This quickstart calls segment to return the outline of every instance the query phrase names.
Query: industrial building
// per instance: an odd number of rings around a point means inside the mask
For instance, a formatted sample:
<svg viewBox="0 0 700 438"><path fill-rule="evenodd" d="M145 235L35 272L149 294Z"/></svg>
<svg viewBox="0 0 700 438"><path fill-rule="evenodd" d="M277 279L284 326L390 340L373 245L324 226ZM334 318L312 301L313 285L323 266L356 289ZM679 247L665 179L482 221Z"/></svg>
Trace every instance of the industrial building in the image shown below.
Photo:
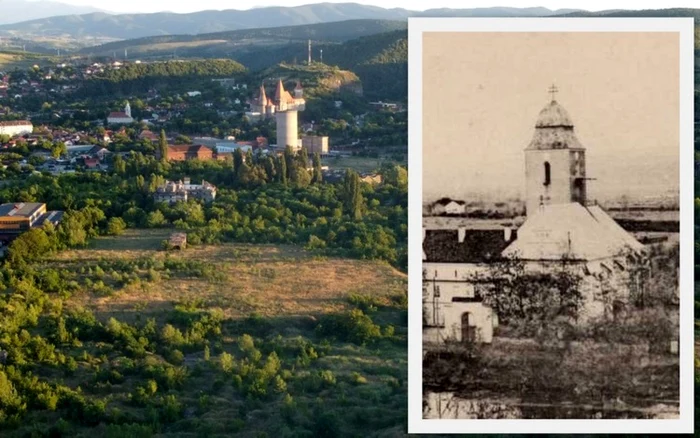
<svg viewBox="0 0 700 438"><path fill-rule="evenodd" d="M20 202L18 203L6 203L0 205L0 234L19 234L32 228L41 226L47 221L55 225L59 223L63 215L63 211L47 211L45 203L28 203Z"/></svg>

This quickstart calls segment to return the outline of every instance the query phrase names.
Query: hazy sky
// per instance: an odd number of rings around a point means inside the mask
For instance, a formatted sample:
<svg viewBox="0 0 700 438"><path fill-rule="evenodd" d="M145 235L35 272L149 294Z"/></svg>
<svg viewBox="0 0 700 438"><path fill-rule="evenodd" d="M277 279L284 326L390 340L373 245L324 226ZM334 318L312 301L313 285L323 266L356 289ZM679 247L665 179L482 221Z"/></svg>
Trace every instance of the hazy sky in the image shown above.
<svg viewBox="0 0 700 438"><path fill-rule="evenodd" d="M578 138L586 149L588 176L597 179L589 182L590 197L602 200L625 194L633 196L662 194L678 187L679 107L679 39L677 33L597 33L583 32L561 33L434 33L423 33L423 120L424 192L427 201L445 195L463 199L471 194L480 193L501 197L524 193L524 149L531 141L538 112L551 101L547 89L554 82L559 89L557 100L568 112L573 121Z"/></svg>
<svg viewBox="0 0 700 438"><path fill-rule="evenodd" d="M422 10L436 8L471 8L501 6L526 7L543 6L551 9L564 8L578 8L596 11L610 9L647 9L677 7L696 7L696 0L679 0L672 3L660 0L643 0L634 2L619 0L597 1L565 0L537 0L533 1L501 0L435 0L431 1L419 0L359 0L354 3L374 5L386 8L402 8L414 10ZM80 5L89 5L110 11L119 12L147 12L168 11L181 13L201 10L244 9L266 6L295 6L314 3L347 3L353 1L345 0L322 0L317 2L306 0L252 0L248 1L240 0L233 2L229 0L208 0L188 1L154 0L147 1L139 0L55 0L65 3Z"/></svg>

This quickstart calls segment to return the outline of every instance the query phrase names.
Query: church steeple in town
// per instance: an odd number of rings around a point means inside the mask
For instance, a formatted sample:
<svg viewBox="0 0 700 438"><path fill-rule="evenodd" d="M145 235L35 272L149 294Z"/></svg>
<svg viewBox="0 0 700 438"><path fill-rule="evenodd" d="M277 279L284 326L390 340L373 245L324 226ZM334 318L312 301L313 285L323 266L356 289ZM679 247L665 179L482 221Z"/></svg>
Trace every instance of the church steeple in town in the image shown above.
<svg viewBox="0 0 700 438"><path fill-rule="evenodd" d="M585 149L576 136L574 130L574 125L568 113L556 100L557 87L553 84L548 90L552 100L540 111L535 126L535 132L531 141L525 150L526 172L526 210L528 215L534 214L541 206L576 202L586 205L586 180Z"/></svg>

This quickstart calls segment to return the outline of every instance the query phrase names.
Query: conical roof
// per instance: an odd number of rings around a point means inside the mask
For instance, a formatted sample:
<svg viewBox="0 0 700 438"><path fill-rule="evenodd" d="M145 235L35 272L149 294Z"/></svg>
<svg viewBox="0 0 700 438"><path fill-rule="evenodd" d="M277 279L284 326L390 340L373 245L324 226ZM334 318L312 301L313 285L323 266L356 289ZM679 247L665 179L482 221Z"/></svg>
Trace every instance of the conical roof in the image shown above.
<svg viewBox="0 0 700 438"><path fill-rule="evenodd" d="M556 100L553 100L540 111L535 128L558 127L568 127L573 128L573 123L568 113Z"/></svg>
<svg viewBox="0 0 700 438"><path fill-rule="evenodd" d="M553 261L565 259L590 261L618 256L628 251L637 252L643 250L643 245L621 227L603 210L597 206L589 206L585 207L578 203L543 205L540 210L531 215L517 231L517 239L503 251L502 256L514 256L527 260L548 260Z"/></svg>
<svg viewBox="0 0 700 438"><path fill-rule="evenodd" d="M278 81L277 87L275 91L274 99L276 102L280 102L284 96L285 92L282 80L280 78Z"/></svg>
<svg viewBox="0 0 700 438"><path fill-rule="evenodd" d="M526 149L531 150L574 149L583 149L583 145L579 141L574 132L574 125L568 113L554 98L550 103L541 110L538 116L535 126L535 132L532 140Z"/></svg>
<svg viewBox="0 0 700 438"><path fill-rule="evenodd" d="M259 102L261 102L263 104L267 103L268 99L267 99L265 90L264 85L265 84L261 84L260 89L259 98Z"/></svg>

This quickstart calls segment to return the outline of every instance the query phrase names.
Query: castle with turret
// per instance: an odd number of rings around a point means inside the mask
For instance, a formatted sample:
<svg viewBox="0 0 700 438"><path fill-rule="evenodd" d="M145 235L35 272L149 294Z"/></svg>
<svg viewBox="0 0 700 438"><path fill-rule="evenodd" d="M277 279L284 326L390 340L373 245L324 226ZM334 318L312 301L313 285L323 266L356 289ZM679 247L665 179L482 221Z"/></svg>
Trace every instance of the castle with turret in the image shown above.
<svg viewBox="0 0 700 438"><path fill-rule="evenodd" d="M260 86L259 96L250 102L250 115L256 116L262 118L268 118L275 117L276 121L277 139L277 148L283 148L290 145L295 150L301 147L298 131L298 111L303 111L305 108L305 100L303 96L303 88L298 80L292 94L286 90L281 79L279 79L277 85L273 98L269 98L265 90L264 84Z"/></svg>

